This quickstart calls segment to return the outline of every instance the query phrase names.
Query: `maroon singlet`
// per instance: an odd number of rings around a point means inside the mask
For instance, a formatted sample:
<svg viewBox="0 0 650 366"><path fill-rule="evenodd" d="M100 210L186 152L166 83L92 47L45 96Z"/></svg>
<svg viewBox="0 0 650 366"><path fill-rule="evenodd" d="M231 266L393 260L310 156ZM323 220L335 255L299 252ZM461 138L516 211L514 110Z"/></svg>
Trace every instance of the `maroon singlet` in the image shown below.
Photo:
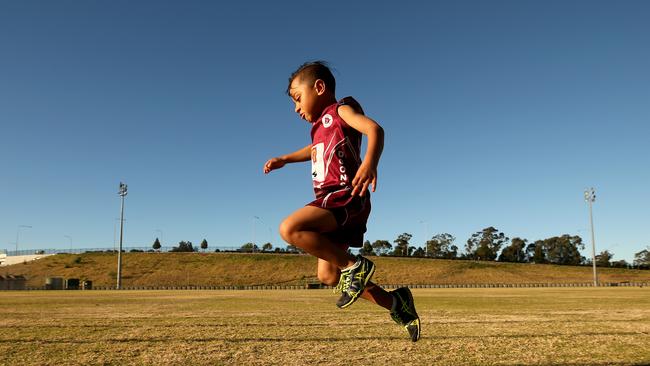
<svg viewBox="0 0 650 366"><path fill-rule="evenodd" d="M311 132L312 140L311 158L312 162L312 177L316 199L310 205L330 210L336 218L339 228L334 234L336 240L342 244L357 247L361 247L368 217L370 212L370 196L368 191L363 197L352 197L352 182L361 163L360 155L362 134L347 124L338 114L338 108L342 105L349 105L359 112L363 112L357 102L352 97L347 97L336 103L326 107L322 114L313 124Z"/></svg>

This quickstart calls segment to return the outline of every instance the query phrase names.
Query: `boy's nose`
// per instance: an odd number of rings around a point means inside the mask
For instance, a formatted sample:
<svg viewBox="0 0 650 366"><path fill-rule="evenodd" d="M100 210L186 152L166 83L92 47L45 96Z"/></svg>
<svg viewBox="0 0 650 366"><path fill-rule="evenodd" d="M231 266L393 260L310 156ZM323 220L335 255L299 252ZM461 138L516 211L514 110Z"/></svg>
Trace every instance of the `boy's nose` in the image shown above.
<svg viewBox="0 0 650 366"><path fill-rule="evenodd" d="M294 113L300 114L300 107L299 109L298 105L296 105L294 111L296 112Z"/></svg>

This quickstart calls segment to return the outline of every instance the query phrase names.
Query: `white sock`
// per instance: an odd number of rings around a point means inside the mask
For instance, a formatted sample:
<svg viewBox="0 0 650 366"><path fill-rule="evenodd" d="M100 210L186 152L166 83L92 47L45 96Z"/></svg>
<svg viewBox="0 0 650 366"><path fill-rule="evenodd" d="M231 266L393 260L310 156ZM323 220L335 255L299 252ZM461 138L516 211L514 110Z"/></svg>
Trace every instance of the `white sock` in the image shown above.
<svg viewBox="0 0 650 366"><path fill-rule="evenodd" d="M357 260L354 264L348 267L341 270L342 271L348 271L353 269L359 266L361 262L360 260Z"/></svg>

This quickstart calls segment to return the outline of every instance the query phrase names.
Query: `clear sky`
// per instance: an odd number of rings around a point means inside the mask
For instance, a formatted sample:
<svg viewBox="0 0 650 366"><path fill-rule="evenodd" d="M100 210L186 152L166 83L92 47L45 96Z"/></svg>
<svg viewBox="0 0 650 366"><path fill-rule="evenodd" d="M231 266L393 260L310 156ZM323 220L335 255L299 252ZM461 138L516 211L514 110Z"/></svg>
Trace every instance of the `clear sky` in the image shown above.
<svg viewBox="0 0 650 366"><path fill-rule="evenodd" d="M73 247L112 247L120 203L117 191L120 180L127 183L125 246L149 246L158 235L168 247L186 239L197 245L204 238L213 246L239 246L251 240L283 247L276 228L284 216L313 199L309 164L295 164L265 176L261 167L266 160L309 144L309 125L299 119L284 92L289 74L304 61L324 58L335 68L338 98L352 94L387 132L367 238L393 240L403 232L411 233L416 247L433 234L447 232L456 236L459 248L475 232L492 225L510 237L522 237L532 241L566 233L582 236L590 246L588 208L583 199L583 189L593 186L597 192L594 217L597 251L608 249L619 259L632 260L634 254L649 245L650 197L650 1L355 1L351 2L271 1L27 1L0 1L0 248L13 250L18 230L20 248L60 248Z"/></svg>

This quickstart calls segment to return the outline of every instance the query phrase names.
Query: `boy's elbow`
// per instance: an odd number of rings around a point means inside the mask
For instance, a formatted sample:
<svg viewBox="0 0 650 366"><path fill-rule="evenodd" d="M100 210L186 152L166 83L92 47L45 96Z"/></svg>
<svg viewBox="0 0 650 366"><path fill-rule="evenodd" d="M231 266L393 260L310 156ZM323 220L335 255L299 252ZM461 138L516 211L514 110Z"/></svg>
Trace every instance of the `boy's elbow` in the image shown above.
<svg viewBox="0 0 650 366"><path fill-rule="evenodd" d="M384 135L384 129L379 124L375 124L375 126L374 130L377 137L383 139Z"/></svg>

